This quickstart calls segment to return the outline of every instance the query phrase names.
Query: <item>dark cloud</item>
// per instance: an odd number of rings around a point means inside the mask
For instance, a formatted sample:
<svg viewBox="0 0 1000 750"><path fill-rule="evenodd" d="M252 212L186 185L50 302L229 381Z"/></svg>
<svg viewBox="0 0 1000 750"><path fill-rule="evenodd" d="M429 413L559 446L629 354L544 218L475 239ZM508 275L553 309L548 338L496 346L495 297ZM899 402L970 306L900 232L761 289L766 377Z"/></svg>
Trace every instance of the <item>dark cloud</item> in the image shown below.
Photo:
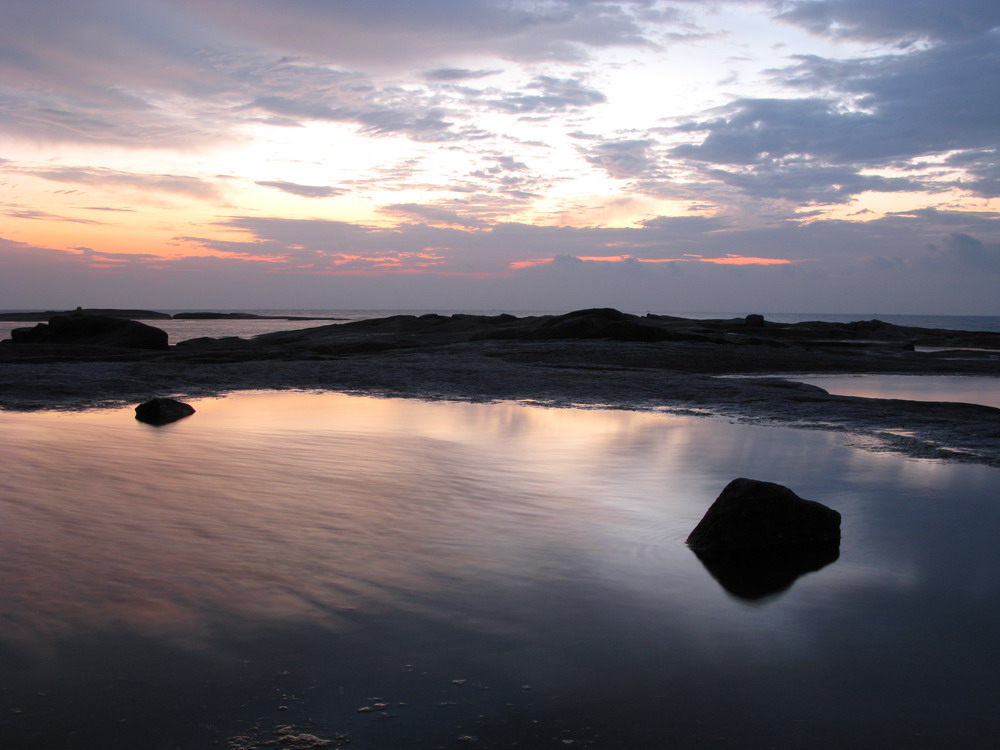
<svg viewBox="0 0 1000 750"><path fill-rule="evenodd" d="M623 179L628 179L640 177L647 173L656 161L650 156L650 150L654 143L650 140L635 139L631 140L610 141L598 144L585 151L587 161L601 168L614 178Z"/></svg>
<svg viewBox="0 0 1000 750"><path fill-rule="evenodd" d="M0 214L19 219L64 222L76 223L92 225L99 225L103 222L83 218L63 216L40 210L21 207L9 207L0 210Z"/></svg>
<svg viewBox="0 0 1000 750"><path fill-rule="evenodd" d="M315 90L299 84L301 91L284 94L266 94L257 97L244 108L264 111L291 121L326 121L355 123L364 132L375 134L403 134L416 140L442 140L465 137L476 137L474 130L453 129L453 122L448 118L454 115L439 107L432 93L418 88L405 89L398 87L379 88L371 85L359 85L354 79Z"/></svg>
<svg viewBox="0 0 1000 750"><path fill-rule="evenodd" d="M511 93L494 100L494 106L500 110L517 114L533 114L559 112L601 104L607 101L604 94L585 85L581 80L573 78L562 79L549 76L537 76L526 88L524 92Z"/></svg>
<svg viewBox="0 0 1000 750"><path fill-rule="evenodd" d="M494 70L473 70L457 68L441 68L427 71L422 76L427 80L437 82L450 82L462 80L479 79L497 74L500 71Z"/></svg>
<svg viewBox="0 0 1000 750"><path fill-rule="evenodd" d="M587 48L627 45L643 45L648 43L632 11L633 6L642 9L649 4L643 0L624 1L588 0L551 0L543 4L527 0L432 0L416 3L411 0L381 0L376 3L326 2L322 0L215 0L209 4L198 0L177 0L179 4L211 25L218 25L250 42L293 55L308 55L348 65L382 69L391 66L404 66L457 55L494 55L523 61L578 60L585 56Z"/></svg>
<svg viewBox="0 0 1000 750"><path fill-rule="evenodd" d="M820 99L739 99L727 108L722 116L709 120L691 122L678 128L682 132L703 132L707 134L699 144L687 144L676 147L671 152L675 156L719 164L749 165L765 159L775 160L793 154L832 157L837 150L838 141L841 149L852 144L857 130L841 119L833 102ZM859 115L847 115L861 126L863 118ZM827 133L834 142L818 140Z"/></svg>
<svg viewBox="0 0 1000 750"><path fill-rule="evenodd" d="M103 187L120 187L141 190L180 194L196 198L204 198L217 197L218 191L214 184L201 179L188 176L167 174L146 174L123 172L110 169L93 167L61 167L50 169L22 170L26 174L56 182L91 185Z"/></svg>
<svg viewBox="0 0 1000 750"><path fill-rule="evenodd" d="M863 192L920 191L925 185L916 180L859 174L855 169L841 166L826 166L800 162L801 163L767 164L731 171L716 169L706 170L706 174L756 197L784 199L800 204L813 203L836 203L849 201L853 196Z"/></svg>
<svg viewBox="0 0 1000 750"><path fill-rule="evenodd" d="M468 227L480 227L485 226L485 222L472 217L460 215L458 212L437 206L409 203L388 205L382 208L380 212L390 215L410 219L423 220L430 224L437 225L441 224Z"/></svg>
<svg viewBox="0 0 1000 750"><path fill-rule="evenodd" d="M168 148L215 143L226 137L223 133L227 128L222 118L207 112L197 119L190 113L163 110L146 101L133 97L105 96L103 92L82 90L71 92L61 92L50 89L29 90L13 93L0 90L0 120L8 134L46 143L59 142L74 142L118 145L137 148Z"/></svg>
<svg viewBox="0 0 1000 750"><path fill-rule="evenodd" d="M1000 152L996 148L965 151L951 155L946 159L945 164L958 167L964 169L972 179L960 180L958 186L969 190L985 197L1000 197Z"/></svg>
<svg viewBox="0 0 1000 750"><path fill-rule="evenodd" d="M785 84L813 90L832 89L846 105L856 107L857 111L830 110L825 123L817 118L807 126L820 128L808 142L843 159L878 161L957 149L994 147L1000 122L1000 110L995 105L996 81L1000 75L1000 35L993 34L896 55L838 61L814 57L802 58L798 65L777 74Z"/></svg>
<svg viewBox="0 0 1000 750"><path fill-rule="evenodd" d="M676 157L728 168L722 171L710 168L704 173L759 197L793 197L786 187L805 186L808 199L829 199L869 190L898 190L941 189L947 185L927 181L916 158L938 157L967 170L972 177L961 186L987 196L996 194L996 133L1000 131L1000 110L995 105L995 81L1000 79L1000 35L990 34L875 57L835 60L813 56L798 57L796 65L774 72L775 80L810 94L800 98L739 99L713 116L681 125L674 132L703 134L701 141L678 146L670 153ZM910 169L910 179L883 179L864 174L863 169L881 167Z"/></svg>
<svg viewBox="0 0 1000 750"><path fill-rule="evenodd" d="M950 40L979 35L1000 26L1000 5L993 0L879 0L796 0L780 4L783 9L778 18L803 27L814 33L836 37L894 41L912 39Z"/></svg>
<svg viewBox="0 0 1000 750"><path fill-rule="evenodd" d="M1000 274L1000 243L992 243L988 244L966 233L958 232L949 236L944 244L944 248L947 258L960 266L987 273Z"/></svg>
<svg viewBox="0 0 1000 750"><path fill-rule="evenodd" d="M163 147L209 141L215 137L209 106L197 120L157 106L156 91L194 98L208 97L227 87L226 79L205 64L205 50L215 44L210 33L178 10L159 3L129 2L122 0L97 0L83 4L65 0L42 0L30 3L6 2L0 32L0 114L5 132L44 141L77 141L145 146L153 142Z"/></svg>
<svg viewBox="0 0 1000 750"><path fill-rule="evenodd" d="M324 198L344 194L346 190L324 186L306 185L277 180L273 181L258 181L254 183L260 186L272 188L295 195L311 198Z"/></svg>

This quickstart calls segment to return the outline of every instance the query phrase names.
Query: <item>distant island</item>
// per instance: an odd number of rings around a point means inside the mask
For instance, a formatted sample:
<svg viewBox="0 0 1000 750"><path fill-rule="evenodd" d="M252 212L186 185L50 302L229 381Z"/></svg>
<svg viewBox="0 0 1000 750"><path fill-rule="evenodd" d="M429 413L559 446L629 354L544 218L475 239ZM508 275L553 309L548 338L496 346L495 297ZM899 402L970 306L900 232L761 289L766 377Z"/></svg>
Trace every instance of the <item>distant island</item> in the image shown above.
<svg viewBox="0 0 1000 750"><path fill-rule="evenodd" d="M137 403L159 396L193 398L249 389L306 389L416 398L487 401L516 400L552 406L653 410L755 423L837 431L859 438L863 447L921 457L1000 465L1000 410L985 405L834 396L818 387L794 381L794 374L841 373L976 375L1000 379L1000 333L959 331L898 326L880 321L777 323L758 315L716 321L656 315L636 316L601 307L559 315L401 315L257 335L252 338L197 338L170 345L164 332L150 325L82 310L52 316L37 327L16 329L0 346L0 409L76 409Z"/></svg>
<svg viewBox="0 0 1000 750"><path fill-rule="evenodd" d="M199 320L216 319L300 320L304 321L327 320L336 321L344 318L327 317L264 315L242 312L181 312L173 314L147 310L124 309L86 308L79 307L74 310L58 311L36 311L0 312L0 321L15 322L34 322L47 321L56 315L81 314L138 320L194 319Z"/></svg>

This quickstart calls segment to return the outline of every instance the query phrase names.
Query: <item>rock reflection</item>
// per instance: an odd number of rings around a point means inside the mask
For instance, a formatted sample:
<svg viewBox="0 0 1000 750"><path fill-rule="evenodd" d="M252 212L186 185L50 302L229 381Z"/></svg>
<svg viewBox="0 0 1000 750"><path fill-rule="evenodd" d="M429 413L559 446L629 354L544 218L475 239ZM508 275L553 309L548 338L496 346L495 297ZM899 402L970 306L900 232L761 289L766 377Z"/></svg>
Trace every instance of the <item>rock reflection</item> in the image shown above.
<svg viewBox="0 0 1000 750"><path fill-rule="evenodd" d="M798 578L808 573L818 571L839 559L839 545L832 545L824 548L801 550L784 550L779 552L722 554L693 551L708 571L728 593L741 600L757 602L766 598L772 598L788 590Z"/></svg>

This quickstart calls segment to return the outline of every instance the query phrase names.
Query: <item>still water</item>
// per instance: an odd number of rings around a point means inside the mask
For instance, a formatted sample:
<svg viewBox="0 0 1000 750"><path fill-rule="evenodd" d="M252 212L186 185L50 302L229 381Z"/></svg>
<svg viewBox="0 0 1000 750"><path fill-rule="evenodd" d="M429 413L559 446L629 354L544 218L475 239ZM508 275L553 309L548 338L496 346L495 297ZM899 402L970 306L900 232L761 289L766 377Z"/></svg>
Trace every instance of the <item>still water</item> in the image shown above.
<svg viewBox="0 0 1000 750"><path fill-rule="evenodd" d="M899 399L923 401L959 402L979 404L1000 408L1000 378L992 377L961 376L901 375L815 375L807 377L796 376L788 378L820 387L832 394L869 398Z"/></svg>
<svg viewBox="0 0 1000 750"><path fill-rule="evenodd" d="M853 450L834 435L623 411L546 409L514 404L451 404L319 394L262 392L194 402L196 415L160 429L137 423L130 410L0 415L0 748L91 750L248 747L276 739L275 731L307 733L359 749L486 748L994 748L1000 740L1000 549L997 469L903 459ZM729 593L682 543L727 482L739 475L780 482L843 513L840 559L771 595L749 601Z"/></svg>

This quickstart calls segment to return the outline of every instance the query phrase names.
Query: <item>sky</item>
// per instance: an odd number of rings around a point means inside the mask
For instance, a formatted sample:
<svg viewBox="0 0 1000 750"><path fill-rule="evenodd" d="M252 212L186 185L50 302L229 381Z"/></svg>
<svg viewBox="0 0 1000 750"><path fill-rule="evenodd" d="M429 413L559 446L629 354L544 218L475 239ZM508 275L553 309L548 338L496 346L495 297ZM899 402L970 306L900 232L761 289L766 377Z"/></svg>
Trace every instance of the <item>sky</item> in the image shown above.
<svg viewBox="0 0 1000 750"><path fill-rule="evenodd" d="M0 0L0 309L139 307L153 309L402 309L552 311L608 306L635 312L834 312L1000 315L1000 4L994 0L50 0Z"/></svg>

